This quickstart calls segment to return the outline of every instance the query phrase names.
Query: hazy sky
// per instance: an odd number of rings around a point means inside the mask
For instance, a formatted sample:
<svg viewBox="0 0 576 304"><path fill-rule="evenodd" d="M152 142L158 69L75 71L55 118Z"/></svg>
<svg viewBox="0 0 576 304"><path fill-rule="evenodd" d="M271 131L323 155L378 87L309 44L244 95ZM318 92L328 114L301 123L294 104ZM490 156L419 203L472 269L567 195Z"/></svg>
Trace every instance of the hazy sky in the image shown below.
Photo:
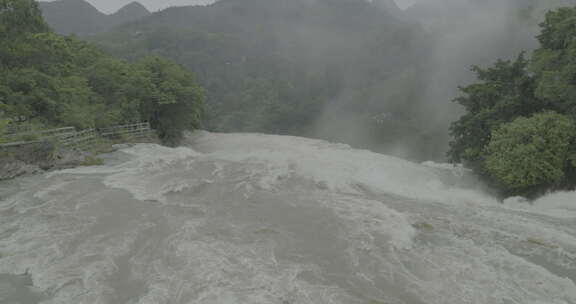
<svg viewBox="0 0 576 304"><path fill-rule="evenodd" d="M86 0L98 9L103 12L108 14L113 13L122 7L127 4L135 1L140 3L147 7L152 12L156 11L172 6L185 6L189 5L206 4L214 1L208 0ZM42 1L55 1L53 0L39 0Z"/></svg>
<svg viewBox="0 0 576 304"><path fill-rule="evenodd" d="M101 11L107 13L112 13L116 11L120 8L129 3L135 1L139 2L145 6L151 11L156 11L172 6L181 6L201 4L205 4L213 2L213 0L86 0L89 2ZM413 3L418 0L395 0L401 8L405 8Z"/></svg>
<svg viewBox="0 0 576 304"><path fill-rule="evenodd" d="M400 8L404 9L412 5L418 1L416 0L395 0L395 1Z"/></svg>

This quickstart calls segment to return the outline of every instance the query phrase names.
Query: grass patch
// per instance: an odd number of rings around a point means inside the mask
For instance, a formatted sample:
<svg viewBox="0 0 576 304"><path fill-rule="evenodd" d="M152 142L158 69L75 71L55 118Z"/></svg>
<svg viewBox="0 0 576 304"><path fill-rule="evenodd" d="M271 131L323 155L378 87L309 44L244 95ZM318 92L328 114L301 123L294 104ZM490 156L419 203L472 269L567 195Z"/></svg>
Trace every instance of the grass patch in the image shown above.
<svg viewBox="0 0 576 304"><path fill-rule="evenodd" d="M411 225L418 230L423 231L433 231L434 229L434 228L431 224L424 222L419 222Z"/></svg>
<svg viewBox="0 0 576 304"><path fill-rule="evenodd" d="M97 157L93 156L86 156L84 160L80 165L81 166L100 166L104 164L104 161L101 159Z"/></svg>

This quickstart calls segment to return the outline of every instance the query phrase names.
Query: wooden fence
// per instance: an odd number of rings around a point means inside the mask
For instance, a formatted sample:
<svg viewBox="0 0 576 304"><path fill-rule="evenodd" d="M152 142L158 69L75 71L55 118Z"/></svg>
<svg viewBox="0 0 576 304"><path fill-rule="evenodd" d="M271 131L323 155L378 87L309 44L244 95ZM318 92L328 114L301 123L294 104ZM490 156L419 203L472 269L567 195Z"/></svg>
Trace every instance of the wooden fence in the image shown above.
<svg viewBox="0 0 576 304"><path fill-rule="evenodd" d="M97 142L99 138L98 134L95 129L88 129L77 132L64 136L59 137L57 140L65 146L71 148L87 149L94 146Z"/></svg>
<svg viewBox="0 0 576 304"><path fill-rule="evenodd" d="M88 149L95 146L103 138L114 140L134 141L152 137L155 133L149 123L137 123L133 124L123 125L98 130L94 129L89 129L78 131L73 127L68 127L35 131L31 129L24 128L25 132L7 133L4 137L8 143L0 144L0 148L14 147L36 143L48 139L52 139L69 148L84 149Z"/></svg>
<svg viewBox="0 0 576 304"><path fill-rule="evenodd" d="M77 130L73 127L69 127L53 129L39 130L35 130L30 126L26 126L26 128L19 129L25 131L15 132L11 132L9 131L5 133L4 138L5 140L9 141L17 139L34 138L59 137L57 138L68 136ZM13 131L18 128L12 128Z"/></svg>

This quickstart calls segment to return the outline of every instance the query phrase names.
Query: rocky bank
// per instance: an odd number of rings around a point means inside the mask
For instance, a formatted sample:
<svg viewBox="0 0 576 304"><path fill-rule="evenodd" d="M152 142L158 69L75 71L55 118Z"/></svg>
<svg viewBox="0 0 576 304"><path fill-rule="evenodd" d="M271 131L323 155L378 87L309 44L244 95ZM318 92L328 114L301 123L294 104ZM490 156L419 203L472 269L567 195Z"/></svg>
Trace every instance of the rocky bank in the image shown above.
<svg viewBox="0 0 576 304"><path fill-rule="evenodd" d="M62 169L82 165L90 154L86 152L73 149L58 147L51 142L47 141L41 141L12 147L0 147L0 180L12 179L23 175L34 174L49 170Z"/></svg>

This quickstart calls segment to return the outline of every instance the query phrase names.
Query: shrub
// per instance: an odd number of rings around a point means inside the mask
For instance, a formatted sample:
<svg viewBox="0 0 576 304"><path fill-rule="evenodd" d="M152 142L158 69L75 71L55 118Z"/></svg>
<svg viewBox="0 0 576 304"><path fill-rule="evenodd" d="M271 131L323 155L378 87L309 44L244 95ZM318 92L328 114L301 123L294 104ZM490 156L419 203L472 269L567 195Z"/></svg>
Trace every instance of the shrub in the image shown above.
<svg viewBox="0 0 576 304"><path fill-rule="evenodd" d="M543 112L527 118L521 117L494 130L490 141L485 150L485 169L490 176L501 188L507 195L520 195L533 196L549 189L559 188L574 181L566 180L570 177L566 174L574 167L574 162L570 160L576 134L576 124L571 118L552 112Z"/></svg>
<svg viewBox="0 0 576 304"><path fill-rule="evenodd" d="M87 156L86 156L84 160L80 165L83 166L100 166L104 164L104 161L101 159L91 155Z"/></svg>

